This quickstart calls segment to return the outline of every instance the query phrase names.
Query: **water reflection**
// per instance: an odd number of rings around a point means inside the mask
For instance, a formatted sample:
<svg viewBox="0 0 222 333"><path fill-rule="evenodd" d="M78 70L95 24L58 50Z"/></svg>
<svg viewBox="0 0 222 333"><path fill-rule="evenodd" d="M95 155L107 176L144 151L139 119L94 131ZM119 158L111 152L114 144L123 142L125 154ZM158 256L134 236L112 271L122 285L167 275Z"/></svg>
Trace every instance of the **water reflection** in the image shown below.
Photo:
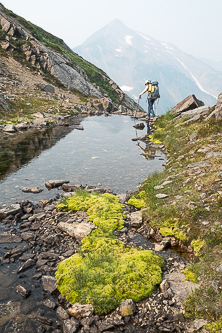
<svg viewBox="0 0 222 333"><path fill-rule="evenodd" d="M163 170L162 161L157 158L147 160L145 155L141 155L141 149L138 148L137 143L131 140L136 135L134 126L136 120L126 116L113 115L108 117L103 116L86 117L80 124L85 128L82 132L69 127L58 127L40 131L32 131L29 135L16 139L16 144L9 142L4 144L2 152L6 157L1 165L0 204L19 201L27 199L33 201L44 200L54 196L59 191L56 189L49 192L45 187L44 183L50 179L67 179L73 184L81 184L96 185L100 182L103 187L111 189L115 193L124 193L128 190L135 190L140 183L150 174L154 172ZM22 187L38 186L45 190L39 194L23 193ZM139 136L147 133L147 126L141 131L139 131ZM165 160L164 153L158 152L158 156Z"/></svg>
<svg viewBox="0 0 222 333"><path fill-rule="evenodd" d="M73 130L71 127L60 126L44 129L39 130L37 129L30 129L29 131L14 133L16 134L4 133L5 132L0 133L0 180L4 179L9 173L15 172L24 165L34 158L40 155L41 152L52 147L54 144ZM81 117L70 122L72 123L79 124L82 119Z"/></svg>

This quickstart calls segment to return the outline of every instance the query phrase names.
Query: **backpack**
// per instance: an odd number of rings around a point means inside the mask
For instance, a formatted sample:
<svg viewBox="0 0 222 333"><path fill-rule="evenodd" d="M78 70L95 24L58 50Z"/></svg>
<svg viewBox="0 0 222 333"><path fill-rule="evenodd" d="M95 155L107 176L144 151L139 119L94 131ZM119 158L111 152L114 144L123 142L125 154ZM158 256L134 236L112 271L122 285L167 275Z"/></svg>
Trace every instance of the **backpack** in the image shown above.
<svg viewBox="0 0 222 333"><path fill-rule="evenodd" d="M151 84L149 86L149 90L151 98L156 99L160 98L159 89L158 81L151 81Z"/></svg>

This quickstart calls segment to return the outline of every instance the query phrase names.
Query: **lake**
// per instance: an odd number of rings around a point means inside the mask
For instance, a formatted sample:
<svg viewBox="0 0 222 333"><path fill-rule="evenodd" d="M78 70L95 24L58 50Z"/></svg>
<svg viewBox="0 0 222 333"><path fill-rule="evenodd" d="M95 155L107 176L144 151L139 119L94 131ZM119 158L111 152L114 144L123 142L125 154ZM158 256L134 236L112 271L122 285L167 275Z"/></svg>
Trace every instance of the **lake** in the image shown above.
<svg viewBox="0 0 222 333"><path fill-rule="evenodd" d="M72 184L96 186L100 183L102 188L108 188L116 194L121 194L127 191L136 190L143 180L153 173L162 171L166 156L160 151L152 151L152 155L159 156L148 160L144 157L136 141L131 140L136 137L147 133L147 124L143 130L136 130L133 126L140 121L127 116L114 115L106 116L102 115L79 119L79 124L83 125L83 130L63 126L39 130L30 130L24 133L10 135L4 133L4 140L1 138L0 165L0 205L14 203L18 201L27 199L33 201L46 200L61 192L57 189L47 191L45 184L48 180L65 179ZM25 193L21 191L23 187L34 187L37 186L45 190L38 194ZM140 141L140 145L144 150L145 144Z"/></svg>

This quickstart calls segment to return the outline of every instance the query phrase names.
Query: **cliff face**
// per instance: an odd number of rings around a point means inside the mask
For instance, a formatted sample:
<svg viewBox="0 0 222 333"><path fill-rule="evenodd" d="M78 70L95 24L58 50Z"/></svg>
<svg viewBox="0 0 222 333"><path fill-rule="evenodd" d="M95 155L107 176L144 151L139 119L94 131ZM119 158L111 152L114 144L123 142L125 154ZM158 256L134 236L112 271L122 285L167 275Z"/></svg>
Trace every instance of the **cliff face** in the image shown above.
<svg viewBox="0 0 222 333"><path fill-rule="evenodd" d="M81 94L87 97L95 97L97 98L108 97L113 101L119 104L123 102L127 105L135 105L105 73L95 66L86 61L75 53L60 39L50 34L38 27L9 11L0 4L0 55L12 57L27 66L32 70L37 72L41 76L59 85Z"/></svg>

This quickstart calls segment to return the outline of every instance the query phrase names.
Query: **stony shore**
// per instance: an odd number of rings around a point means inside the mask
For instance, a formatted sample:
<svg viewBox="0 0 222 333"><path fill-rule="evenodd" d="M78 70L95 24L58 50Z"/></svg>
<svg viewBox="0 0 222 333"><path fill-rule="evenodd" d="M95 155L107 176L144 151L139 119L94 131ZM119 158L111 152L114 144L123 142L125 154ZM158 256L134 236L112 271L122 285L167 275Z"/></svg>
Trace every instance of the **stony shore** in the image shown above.
<svg viewBox="0 0 222 333"><path fill-rule="evenodd" d="M118 239L133 247L152 250L162 255L166 261L163 273L163 282L155 291L151 297L136 304L131 304L132 310L130 315L125 315L121 306L111 313L105 316L94 315L93 310L89 310L89 305L71 305L60 295L56 287L55 271L58 263L66 258L79 251L84 232L80 232L81 226L89 223L86 213L69 211L64 213L56 209L57 198L35 204L28 201L24 201L14 205L4 207L0 212L1 222L3 226L3 232L0 236L0 243L4 245L1 260L3 274L7 271L13 273L13 283L6 286L11 289L11 294L18 293L19 298L17 302L6 300L0 303L1 312L5 314L1 318L1 325L5 333L12 323L15 331L33 332L33 328L37 332L77 332L81 333L88 332L92 333L109 332L193 332L193 326L189 328L183 316L183 303L188 293L194 288L194 284L185 280L181 270L185 268L187 261L169 248L174 245L174 239L160 239L149 226L143 223L141 212L128 205L126 195L122 195L120 199L124 204L127 215L124 228L115 233ZM80 228L77 233L63 228L67 224L78 224ZM74 308L71 314L70 308Z"/></svg>

